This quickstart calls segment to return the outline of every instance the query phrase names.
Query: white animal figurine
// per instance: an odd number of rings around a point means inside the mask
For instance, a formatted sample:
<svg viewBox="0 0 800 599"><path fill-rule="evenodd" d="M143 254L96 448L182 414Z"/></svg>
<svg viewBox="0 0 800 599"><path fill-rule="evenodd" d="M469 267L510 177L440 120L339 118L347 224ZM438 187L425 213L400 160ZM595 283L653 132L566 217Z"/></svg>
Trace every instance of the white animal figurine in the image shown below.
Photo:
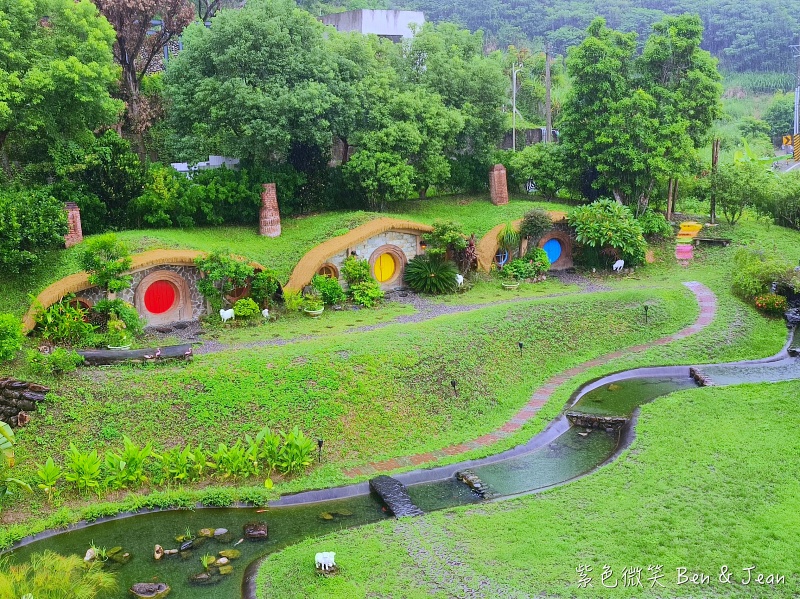
<svg viewBox="0 0 800 599"><path fill-rule="evenodd" d="M223 322L224 323L231 319L234 319L235 316L233 308L227 310L221 309L219 312L220 316Z"/></svg>
<svg viewBox="0 0 800 599"><path fill-rule="evenodd" d="M270 309L266 308L262 310L262 316L266 319L270 318L269 317L269 310Z"/></svg>
<svg viewBox="0 0 800 599"><path fill-rule="evenodd" d="M322 570L326 571L331 569L336 566L334 559L335 557L335 552L319 552L315 556L316 567Z"/></svg>
<svg viewBox="0 0 800 599"><path fill-rule="evenodd" d="M624 260L619 259L621 260L616 261L613 266L613 271L618 272L619 272L623 269L624 265Z"/></svg>
<svg viewBox="0 0 800 599"><path fill-rule="evenodd" d="M457 284L459 287L463 285L464 279L463 275L459 273L457 273L456 276L456 280Z"/></svg>

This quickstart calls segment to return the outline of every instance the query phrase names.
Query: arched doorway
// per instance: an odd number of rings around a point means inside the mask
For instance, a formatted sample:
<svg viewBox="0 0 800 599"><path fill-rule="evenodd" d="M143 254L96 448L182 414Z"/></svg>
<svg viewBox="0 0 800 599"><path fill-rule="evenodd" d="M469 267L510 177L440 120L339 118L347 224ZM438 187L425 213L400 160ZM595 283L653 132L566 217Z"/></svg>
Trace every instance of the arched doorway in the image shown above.
<svg viewBox="0 0 800 599"><path fill-rule="evenodd" d="M173 271L161 270L151 273L143 278L135 290L134 299L134 304L138 312L150 325L163 324L185 320L191 320L193 316L192 307L188 285L185 279Z"/></svg>
<svg viewBox="0 0 800 599"><path fill-rule="evenodd" d="M402 276L406 262L406 258L403 252L399 247L392 245L385 245L376 249L372 254L369 260L372 276L383 286L389 286L402 281Z"/></svg>

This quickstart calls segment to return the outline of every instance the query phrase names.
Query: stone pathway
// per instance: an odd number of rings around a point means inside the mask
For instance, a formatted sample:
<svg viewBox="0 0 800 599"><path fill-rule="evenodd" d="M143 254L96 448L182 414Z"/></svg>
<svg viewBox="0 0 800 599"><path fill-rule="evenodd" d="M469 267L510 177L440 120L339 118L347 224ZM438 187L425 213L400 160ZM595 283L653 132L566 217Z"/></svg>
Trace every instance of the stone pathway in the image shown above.
<svg viewBox="0 0 800 599"><path fill-rule="evenodd" d="M712 322L716 312L717 302L715 294L700 282L683 283L694 293L700 307L700 315L693 324L671 335L642 344L607 354L576 366L550 378L534 392L530 400L505 424L496 430L471 441L445 448L441 450L370 463L344 471L345 475L352 477L382 473L400 468L425 464L450 456L463 454L472 450L487 447L518 430L537 414L558 387L588 369L627 355L670 343L690 336L702 330Z"/></svg>

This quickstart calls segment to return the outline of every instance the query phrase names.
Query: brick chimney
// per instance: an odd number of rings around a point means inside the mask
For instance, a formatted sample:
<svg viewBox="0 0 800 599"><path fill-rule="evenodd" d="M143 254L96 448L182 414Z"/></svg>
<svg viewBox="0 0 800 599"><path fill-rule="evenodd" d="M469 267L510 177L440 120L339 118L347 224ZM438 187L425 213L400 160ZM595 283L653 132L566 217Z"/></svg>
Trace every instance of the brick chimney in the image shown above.
<svg viewBox="0 0 800 599"><path fill-rule="evenodd" d="M271 237L278 237L281 233L281 228L276 189L275 183L266 183L262 185L263 189L261 196L262 204L260 212L259 234Z"/></svg>
<svg viewBox="0 0 800 599"><path fill-rule="evenodd" d="M72 202L67 202L65 205L65 210L67 213L67 219L68 231L65 237L65 247L69 248L83 241L80 211L78 205Z"/></svg>
<svg viewBox="0 0 800 599"><path fill-rule="evenodd" d="M509 202L507 186L506 169L502 164L497 164L489 171L489 181L491 202L495 205L503 205Z"/></svg>

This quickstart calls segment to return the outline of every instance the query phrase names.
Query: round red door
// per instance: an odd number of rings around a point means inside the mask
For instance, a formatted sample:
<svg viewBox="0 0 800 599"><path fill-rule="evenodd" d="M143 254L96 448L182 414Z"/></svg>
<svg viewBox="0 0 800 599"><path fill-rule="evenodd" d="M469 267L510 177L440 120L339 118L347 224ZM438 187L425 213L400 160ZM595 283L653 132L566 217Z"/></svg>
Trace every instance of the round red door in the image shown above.
<svg viewBox="0 0 800 599"><path fill-rule="evenodd" d="M155 282L148 287L145 293L144 300L145 307L147 311L153 314L161 314L171 309L175 303L176 295L175 287L168 281L162 280Z"/></svg>

